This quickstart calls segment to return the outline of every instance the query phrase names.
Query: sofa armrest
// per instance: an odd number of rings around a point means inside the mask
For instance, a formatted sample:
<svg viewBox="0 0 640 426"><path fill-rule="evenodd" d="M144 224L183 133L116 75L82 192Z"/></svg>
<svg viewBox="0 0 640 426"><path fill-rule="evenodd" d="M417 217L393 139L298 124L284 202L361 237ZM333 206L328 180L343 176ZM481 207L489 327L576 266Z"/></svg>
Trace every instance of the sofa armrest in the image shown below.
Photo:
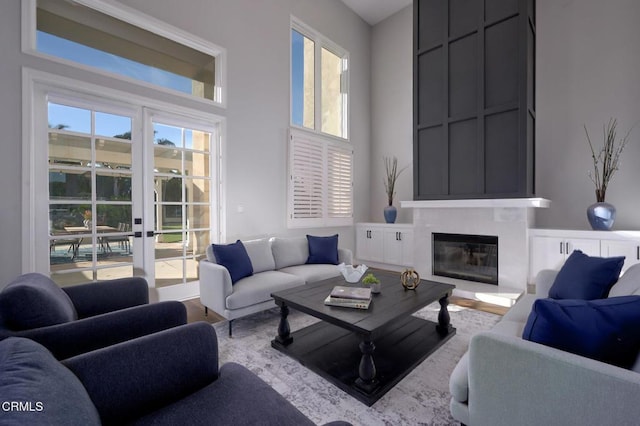
<svg viewBox="0 0 640 426"><path fill-rule="evenodd" d="M78 318L86 318L92 316L149 303L149 291L147 282L144 278L138 277L130 277L99 282L84 284L62 288L72 301L78 314Z"/></svg>
<svg viewBox="0 0 640 426"><path fill-rule="evenodd" d="M226 309L226 299L233 291L231 278L229 272L225 267L204 259L199 262L199 275L200 297L202 304L219 314L225 316L224 313Z"/></svg>
<svg viewBox="0 0 640 426"><path fill-rule="evenodd" d="M545 269L547 270L542 270L537 274L535 279L536 293L536 298L547 298L550 289L553 284L558 273L558 270Z"/></svg>
<svg viewBox="0 0 640 426"><path fill-rule="evenodd" d="M347 265L351 265L353 260L352 252L350 249L342 248L338 248L338 263L344 263Z"/></svg>
<svg viewBox="0 0 640 426"><path fill-rule="evenodd" d="M181 302L173 301L168 301L133 307L88 318L36 329L12 333L13 336L29 338L45 346L58 359L65 359L80 354L185 324L187 321L186 308Z"/></svg>
<svg viewBox="0 0 640 426"><path fill-rule="evenodd" d="M635 424L640 416L640 406L637 402L637 396L640 391L640 374L614 366L511 336L506 336L490 332L481 332L471 339L469 351L469 421L473 426L528 425L554 424L561 425L610 424Z"/></svg>
<svg viewBox="0 0 640 426"><path fill-rule="evenodd" d="M150 335L67 359L62 363L67 367L79 378L97 408L103 423L122 424L149 413L180 399L206 386L218 378L218 352L217 339L214 328L210 324L203 322L197 322Z"/></svg>

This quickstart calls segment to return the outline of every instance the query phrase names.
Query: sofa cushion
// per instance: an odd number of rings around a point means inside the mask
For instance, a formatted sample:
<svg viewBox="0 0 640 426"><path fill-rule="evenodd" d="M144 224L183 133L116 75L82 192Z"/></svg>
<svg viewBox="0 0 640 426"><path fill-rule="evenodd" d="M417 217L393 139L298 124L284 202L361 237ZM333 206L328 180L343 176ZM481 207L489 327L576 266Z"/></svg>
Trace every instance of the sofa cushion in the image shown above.
<svg viewBox="0 0 640 426"><path fill-rule="evenodd" d="M537 298L537 296L533 294L523 294L518 300L503 316L502 321L510 321L519 322L523 324L526 323L532 308L534 302Z"/></svg>
<svg viewBox="0 0 640 426"><path fill-rule="evenodd" d="M238 240L234 243L224 245L212 244L212 249L215 257L218 264L225 267L229 272L231 279L233 285L240 279L253 275L253 270L251 261L244 246L240 240Z"/></svg>
<svg viewBox="0 0 640 426"><path fill-rule="evenodd" d="M270 243L268 239L259 239L255 240L242 241L243 243L251 262L254 274L261 272L275 269L275 263Z"/></svg>
<svg viewBox="0 0 640 426"><path fill-rule="evenodd" d="M0 313L3 322L7 328L17 331L38 328L72 321L77 319L77 314L74 306L69 296L48 277L38 273L29 273L20 276L4 288L0 294Z"/></svg>
<svg viewBox="0 0 640 426"><path fill-rule="evenodd" d="M291 266L286 268L282 268L280 272L294 275L302 279L306 283L312 283L341 275L337 267L337 266L326 264L308 264L306 265Z"/></svg>
<svg viewBox="0 0 640 426"><path fill-rule="evenodd" d="M535 302L522 336L525 339L579 355L625 368L631 368L640 350L640 335L637 331L640 327L640 296L623 296L589 301L581 300L566 300L540 299Z"/></svg>
<svg viewBox="0 0 640 426"><path fill-rule="evenodd" d="M306 263L309 264L331 264L338 265L338 234L330 236L315 236L307 235L308 246L309 254Z"/></svg>
<svg viewBox="0 0 640 426"><path fill-rule="evenodd" d="M609 292L609 297L615 297L627 295L640 295L640 263L638 263L629 267L612 287Z"/></svg>
<svg viewBox="0 0 640 426"><path fill-rule="evenodd" d="M272 238L272 251L275 263L276 269L284 268L289 266L305 264L309 255L308 243L306 237L298 237L296 238Z"/></svg>
<svg viewBox="0 0 640 426"><path fill-rule="evenodd" d="M567 259L558 273L554 282L549 292L549 297L555 299L581 299L585 300L600 299L606 297L611 287L614 285L618 278L624 262L625 257L615 257L605 258L588 256L579 250L575 250Z"/></svg>
<svg viewBox="0 0 640 426"><path fill-rule="evenodd" d="M238 281L234 286L233 293L226 298L226 305L227 309L238 309L271 300L271 293L299 286L304 284L303 280L296 276L277 271L266 271L250 276Z"/></svg>
<svg viewBox="0 0 640 426"><path fill-rule="evenodd" d="M10 425L42 424L61 425L100 425L100 419L96 409L83 386L76 376L59 362L42 346L28 339L11 337L0 342L0 386L3 404L14 402L24 404L18 409L2 410L0 423Z"/></svg>

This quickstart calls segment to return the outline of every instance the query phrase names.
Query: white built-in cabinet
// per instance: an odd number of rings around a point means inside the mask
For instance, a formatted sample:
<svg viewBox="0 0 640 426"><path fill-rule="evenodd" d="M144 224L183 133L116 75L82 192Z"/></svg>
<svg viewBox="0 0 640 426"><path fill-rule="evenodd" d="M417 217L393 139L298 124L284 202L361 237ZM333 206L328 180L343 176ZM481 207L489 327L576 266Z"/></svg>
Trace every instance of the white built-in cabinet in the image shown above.
<svg viewBox="0 0 640 426"><path fill-rule="evenodd" d="M413 266L413 225L409 224L358 223L356 226L356 258L360 261L367 261L396 266Z"/></svg>
<svg viewBox="0 0 640 426"><path fill-rule="evenodd" d="M640 263L640 231L588 231L544 229L531 229L529 233L529 283L533 281L538 272L543 269L560 269L567 257L575 250L580 250L587 255L604 257L625 256L625 261L623 270L636 263Z"/></svg>

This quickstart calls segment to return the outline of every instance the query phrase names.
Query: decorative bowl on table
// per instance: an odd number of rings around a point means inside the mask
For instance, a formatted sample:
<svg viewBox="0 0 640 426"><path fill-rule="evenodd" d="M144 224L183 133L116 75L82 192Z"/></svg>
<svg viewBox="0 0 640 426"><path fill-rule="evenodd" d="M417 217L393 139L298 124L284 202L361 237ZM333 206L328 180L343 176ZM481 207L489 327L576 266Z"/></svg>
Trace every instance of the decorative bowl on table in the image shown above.
<svg viewBox="0 0 640 426"><path fill-rule="evenodd" d="M352 265L347 265L343 263L338 265L339 272L340 271L347 282L352 283L357 283L361 278L365 272L369 268L365 265L361 264L356 267Z"/></svg>

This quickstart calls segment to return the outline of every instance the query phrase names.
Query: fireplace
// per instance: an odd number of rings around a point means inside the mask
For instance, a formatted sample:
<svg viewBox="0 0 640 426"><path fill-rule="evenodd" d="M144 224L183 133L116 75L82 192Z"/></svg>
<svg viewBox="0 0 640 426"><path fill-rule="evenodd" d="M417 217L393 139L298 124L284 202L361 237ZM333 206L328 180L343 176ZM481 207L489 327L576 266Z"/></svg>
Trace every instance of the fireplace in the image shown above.
<svg viewBox="0 0 640 426"><path fill-rule="evenodd" d="M433 275L491 284L498 285L498 236L439 233L432 234L433 253L432 270Z"/></svg>

